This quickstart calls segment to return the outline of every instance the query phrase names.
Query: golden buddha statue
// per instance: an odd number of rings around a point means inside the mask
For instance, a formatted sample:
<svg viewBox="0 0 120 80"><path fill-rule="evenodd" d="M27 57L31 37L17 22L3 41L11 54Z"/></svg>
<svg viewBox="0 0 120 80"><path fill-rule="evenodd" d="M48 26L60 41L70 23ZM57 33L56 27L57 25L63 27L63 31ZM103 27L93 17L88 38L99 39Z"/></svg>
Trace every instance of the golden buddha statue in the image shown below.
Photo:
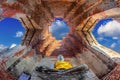
<svg viewBox="0 0 120 80"><path fill-rule="evenodd" d="M63 55L58 55L57 60L54 65L54 69L56 70L60 70L63 69L63 70L72 68L72 64L69 62L68 61L64 61L64 59Z"/></svg>

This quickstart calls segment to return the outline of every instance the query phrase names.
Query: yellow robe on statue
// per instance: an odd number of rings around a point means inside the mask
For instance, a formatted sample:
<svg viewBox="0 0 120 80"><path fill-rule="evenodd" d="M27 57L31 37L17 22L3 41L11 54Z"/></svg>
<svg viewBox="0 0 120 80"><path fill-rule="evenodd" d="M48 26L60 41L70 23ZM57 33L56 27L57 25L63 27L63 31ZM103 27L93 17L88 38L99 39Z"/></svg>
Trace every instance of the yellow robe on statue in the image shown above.
<svg viewBox="0 0 120 80"><path fill-rule="evenodd" d="M70 62L66 61L56 61L54 65L54 69L56 70L67 69L68 69L72 68L72 64Z"/></svg>

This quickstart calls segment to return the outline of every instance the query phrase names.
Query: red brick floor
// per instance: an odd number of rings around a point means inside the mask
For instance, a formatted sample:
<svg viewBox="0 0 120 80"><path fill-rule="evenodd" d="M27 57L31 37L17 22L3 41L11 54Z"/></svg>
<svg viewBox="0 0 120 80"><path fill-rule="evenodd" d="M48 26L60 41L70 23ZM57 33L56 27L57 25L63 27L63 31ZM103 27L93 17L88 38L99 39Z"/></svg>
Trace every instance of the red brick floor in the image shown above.
<svg viewBox="0 0 120 80"><path fill-rule="evenodd" d="M116 64L118 65L109 73L101 80L120 80L120 64Z"/></svg>

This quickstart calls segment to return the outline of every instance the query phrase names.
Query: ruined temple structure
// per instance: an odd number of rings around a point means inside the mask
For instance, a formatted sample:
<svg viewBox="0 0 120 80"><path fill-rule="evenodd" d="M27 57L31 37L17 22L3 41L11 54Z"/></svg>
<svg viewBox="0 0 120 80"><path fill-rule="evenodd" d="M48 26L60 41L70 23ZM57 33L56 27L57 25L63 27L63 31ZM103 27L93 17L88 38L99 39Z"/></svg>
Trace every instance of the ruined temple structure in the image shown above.
<svg viewBox="0 0 120 80"><path fill-rule="evenodd" d="M28 77L30 76L30 79L25 79L28 80L119 80L120 78L120 68L119 59L120 55L116 52L103 46L98 43L91 32L97 22L102 19L108 18L112 18L119 21L120 11L120 0L0 0L0 8L1 10L0 15L0 19L4 19L6 17L10 17L15 18L21 21L22 24L26 31L22 40L20 44L24 46L18 46L12 53L11 51L12 54L4 56L5 57L0 60L0 80L22 80L21 76ZM79 72L81 70L82 74L63 75L61 74L59 75L55 74L54 76L50 76L51 72L49 75L47 74L44 75L45 78L40 78L41 74L35 70L37 66L46 66L52 69L56 60L56 57L60 54L62 54L65 58L65 60L70 62L73 66L73 68L77 68L79 66L87 65L84 67L88 68L82 70L80 69L76 70ZM62 18L67 24L70 28L70 30L66 37L61 40L56 40L56 38L52 36L48 29L51 24L55 19L56 18ZM59 76L61 77L56 77Z"/></svg>

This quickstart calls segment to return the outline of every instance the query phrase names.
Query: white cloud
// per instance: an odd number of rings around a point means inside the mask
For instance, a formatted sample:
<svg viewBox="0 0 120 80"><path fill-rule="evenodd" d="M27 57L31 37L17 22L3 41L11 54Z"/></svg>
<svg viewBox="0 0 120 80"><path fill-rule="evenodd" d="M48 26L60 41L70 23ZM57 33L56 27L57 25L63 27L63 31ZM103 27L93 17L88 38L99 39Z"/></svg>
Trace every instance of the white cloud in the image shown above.
<svg viewBox="0 0 120 80"><path fill-rule="evenodd" d="M98 30L99 31L97 31L100 36L109 37L113 37L113 39L115 39L120 38L120 23L114 20L109 22L105 25L101 25Z"/></svg>
<svg viewBox="0 0 120 80"><path fill-rule="evenodd" d="M116 43L112 43L110 47L113 48L116 46Z"/></svg>
<svg viewBox="0 0 120 80"><path fill-rule="evenodd" d="M14 37L22 37L23 36L23 32L22 31L18 31L17 33L16 31L16 36Z"/></svg>
<svg viewBox="0 0 120 80"><path fill-rule="evenodd" d="M97 40L101 41L105 39L103 37L99 37L98 36Z"/></svg>
<svg viewBox="0 0 120 80"><path fill-rule="evenodd" d="M57 20L55 21L57 22L55 22L57 26L62 27L66 26L66 25L63 21Z"/></svg>
<svg viewBox="0 0 120 80"><path fill-rule="evenodd" d="M13 43L10 47L10 49L16 46L18 44Z"/></svg>
<svg viewBox="0 0 120 80"><path fill-rule="evenodd" d="M113 37L114 40L120 39L117 37Z"/></svg>
<svg viewBox="0 0 120 80"><path fill-rule="evenodd" d="M65 35L69 32L69 28L65 22L64 21L56 20L56 21L52 23L52 24L49 28L49 30L52 34L53 38L54 36L55 38L61 40L59 39L63 39L61 38L66 36Z"/></svg>
<svg viewBox="0 0 120 80"><path fill-rule="evenodd" d="M68 33L61 33L60 36L64 36Z"/></svg>
<svg viewBox="0 0 120 80"><path fill-rule="evenodd" d="M8 48L8 47L2 44L0 44L0 51L4 50L4 49Z"/></svg>
<svg viewBox="0 0 120 80"><path fill-rule="evenodd" d="M67 26L64 21L56 20L56 21L52 23L52 24L49 28L50 33L51 32L55 32L55 31L60 29L63 28L67 27Z"/></svg>

